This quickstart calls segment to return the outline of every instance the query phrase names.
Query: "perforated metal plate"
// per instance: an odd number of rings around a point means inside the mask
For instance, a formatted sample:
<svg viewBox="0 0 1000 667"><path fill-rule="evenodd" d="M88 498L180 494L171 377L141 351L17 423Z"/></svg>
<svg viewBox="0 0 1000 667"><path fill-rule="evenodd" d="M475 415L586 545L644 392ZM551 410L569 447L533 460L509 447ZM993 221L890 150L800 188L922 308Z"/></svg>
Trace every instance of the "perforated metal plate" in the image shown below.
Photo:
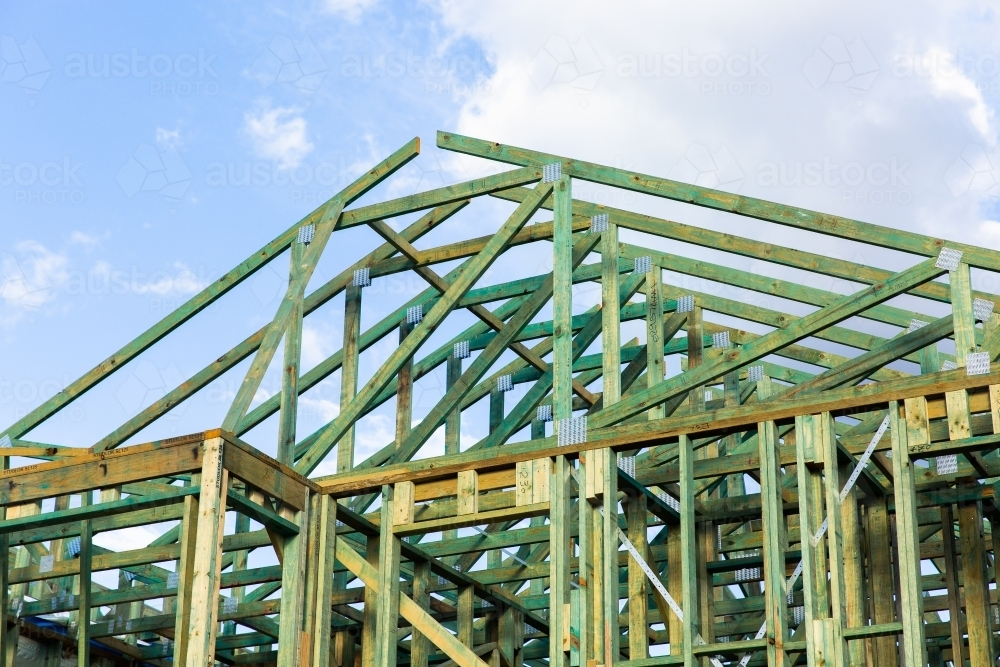
<svg viewBox="0 0 1000 667"><path fill-rule="evenodd" d="M79 537L73 537L67 545L67 552L70 558L74 558L80 553L81 547L81 542Z"/></svg>
<svg viewBox="0 0 1000 667"><path fill-rule="evenodd" d="M985 299L975 298L973 302L973 308L975 319L979 321L987 321L994 311L995 303Z"/></svg>
<svg viewBox="0 0 1000 667"><path fill-rule="evenodd" d="M502 375L497 378L496 385L497 390L501 392L508 392L513 390L514 386L513 387L512 375L506 374L507 375Z"/></svg>
<svg viewBox="0 0 1000 667"><path fill-rule="evenodd" d="M370 270L368 266L360 269L356 269L353 274L353 287L367 287L371 285Z"/></svg>
<svg viewBox="0 0 1000 667"><path fill-rule="evenodd" d="M635 476L635 469L636 461L634 456L619 456L617 464L619 469L634 478Z"/></svg>
<svg viewBox="0 0 1000 667"><path fill-rule="evenodd" d="M652 265L650 256L642 256L634 258L634 273L646 273L650 271Z"/></svg>
<svg viewBox="0 0 1000 667"><path fill-rule="evenodd" d="M556 162L556 163L547 164L543 166L543 176L542 183L550 183L560 179L562 175L561 168L561 163Z"/></svg>
<svg viewBox="0 0 1000 667"><path fill-rule="evenodd" d="M657 494L660 499L666 504L674 510L678 512L680 511L680 505L679 500L675 498L667 493L661 490Z"/></svg>
<svg viewBox="0 0 1000 667"><path fill-rule="evenodd" d="M454 344L453 351L454 356L458 359L470 358L470 352L469 341L460 341Z"/></svg>
<svg viewBox="0 0 1000 667"><path fill-rule="evenodd" d="M677 298L677 307L676 312L681 313L692 312L694 309L694 299L693 295L688 295Z"/></svg>
<svg viewBox="0 0 1000 667"><path fill-rule="evenodd" d="M308 245L314 240L315 234L315 224L302 225L298 230L297 241L299 243Z"/></svg>
<svg viewBox="0 0 1000 667"><path fill-rule="evenodd" d="M586 416L563 419L558 420L557 444L560 446L579 444L587 441L587 420Z"/></svg>
<svg viewBox="0 0 1000 667"><path fill-rule="evenodd" d="M423 314L422 305L418 305L408 308L406 312L406 320L407 324L417 324L421 322L423 318Z"/></svg>
<svg viewBox="0 0 1000 667"><path fill-rule="evenodd" d="M608 214L600 214L591 217L591 224L590 231L593 233L600 233L608 230L609 218Z"/></svg>
<svg viewBox="0 0 1000 667"><path fill-rule="evenodd" d="M948 455L944 456L936 457L936 471L938 475L944 475L955 474L957 471L957 455Z"/></svg>
<svg viewBox="0 0 1000 667"><path fill-rule="evenodd" d="M44 573L51 572L54 567L54 555L49 554L41 557L39 561L39 572Z"/></svg>
<svg viewBox="0 0 1000 667"><path fill-rule="evenodd" d="M966 371L969 376L975 375L988 374L990 371L990 354L987 352L978 352L974 353L970 353L966 355Z"/></svg>
<svg viewBox="0 0 1000 667"><path fill-rule="evenodd" d="M944 269L948 271L952 271L956 270L961 260L963 253L960 251L945 247L941 249L937 260L935 264L936 268Z"/></svg>

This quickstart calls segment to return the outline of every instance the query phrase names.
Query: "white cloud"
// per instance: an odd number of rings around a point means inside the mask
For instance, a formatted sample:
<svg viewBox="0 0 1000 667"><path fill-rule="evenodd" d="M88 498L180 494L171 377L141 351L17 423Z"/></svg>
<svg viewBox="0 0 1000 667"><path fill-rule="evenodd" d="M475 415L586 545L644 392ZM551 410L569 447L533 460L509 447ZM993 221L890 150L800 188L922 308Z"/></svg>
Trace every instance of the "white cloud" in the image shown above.
<svg viewBox="0 0 1000 667"><path fill-rule="evenodd" d="M1000 250L1000 221L992 220L985 220L979 226L979 234L977 243L985 247L996 250Z"/></svg>
<svg viewBox="0 0 1000 667"><path fill-rule="evenodd" d="M142 548L161 536L167 528L155 525L153 526L146 526L130 527L113 531L103 532L94 536L94 544L113 551L119 552Z"/></svg>
<svg viewBox="0 0 1000 667"><path fill-rule="evenodd" d="M992 125L994 110L985 102L982 90L975 81L956 67L936 66L930 68L931 77L930 81L933 93L938 97L949 97L968 103L967 118L984 140L991 144L995 143L996 135ZM923 57L931 63L948 63L951 55L939 47L933 47Z"/></svg>
<svg viewBox="0 0 1000 667"><path fill-rule="evenodd" d="M131 287L132 291L137 294L153 294L158 296L194 294L208 285L207 281L201 279L189 268L181 262L175 262L173 266L177 273L172 273L165 271L155 272L147 279L133 280Z"/></svg>
<svg viewBox="0 0 1000 667"><path fill-rule="evenodd" d="M302 366L309 369L324 360L339 348L334 346L334 340L329 327L313 325L306 320L303 326L301 344Z"/></svg>
<svg viewBox="0 0 1000 667"><path fill-rule="evenodd" d="M17 244L13 253L0 253L0 300L11 311L2 319L7 325L17 321L25 311L34 311L56 298L58 292L70 277L68 255L51 250L36 241L28 240Z"/></svg>
<svg viewBox="0 0 1000 667"><path fill-rule="evenodd" d="M324 424L329 422L336 418L340 413L339 406L337 402L328 399L320 398L312 398L307 394L300 397L298 402L300 415L305 414L319 420Z"/></svg>
<svg viewBox="0 0 1000 667"><path fill-rule="evenodd" d="M978 2L937 6L921 14L901 12L899 4L821 3L789 9L773 1L762 6L726 1L713 13L698 5L625 3L613 7L595 0L577 3L569 13L561 3L439 3L443 26L452 30L451 41L471 40L491 56L492 74L466 101L449 129L466 135L666 177L702 146L715 160L681 179L701 182L706 174L746 195L947 238L969 239L985 216L980 194L956 198L944 174L976 133L975 140L991 150L995 143L994 97L982 94L982 85L996 85L986 72L958 70L954 76L900 73L894 65L900 57L916 59L933 44L952 53L995 54L996 17L984 20ZM819 252L852 254L851 241L794 233L784 228L656 200L576 181L572 187L578 197ZM819 183L759 183L759 171L770 162L789 175L808 164L851 166L864 177L858 185L847 184L840 171ZM810 59L833 42L845 44L846 60L838 52L823 80L808 77ZM463 156L462 165L472 176L484 172L485 161ZM721 178L718 152L732 177ZM853 18L863 12L866 20L860 24Z"/></svg>
<svg viewBox="0 0 1000 667"><path fill-rule="evenodd" d="M169 130L158 127L155 133L155 140L164 150L175 149L181 142L179 129Z"/></svg>
<svg viewBox="0 0 1000 667"><path fill-rule="evenodd" d="M74 245L79 245L89 249L96 247L104 239L109 238L110 234L106 233L103 235L93 234L80 231L72 231L70 238L70 243Z"/></svg>
<svg viewBox="0 0 1000 667"><path fill-rule="evenodd" d="M395 424L394 417L381 414L370 414L358 422L355 433L355 464L362 462L390 443L395 440Z"/></svg>
<svg viewBox="0 0 1000 667"><path fill-rule="evenodd" d="M244 130L253 142L254 150L260 157L275 160L281 168L295 168L314 148L307 135L307 121L299 114L300 110L293 107L283 107L271 108L269 101L258 102L254 111L245 114Z"/></svg>
<svg viewBox="0 0 1000 667"><path fill-rule="evenodd" d="M365 11L375 6L379 0L325 0L325 8L328 12L341 15L352 21L357 21L361 14Z"/></svg>

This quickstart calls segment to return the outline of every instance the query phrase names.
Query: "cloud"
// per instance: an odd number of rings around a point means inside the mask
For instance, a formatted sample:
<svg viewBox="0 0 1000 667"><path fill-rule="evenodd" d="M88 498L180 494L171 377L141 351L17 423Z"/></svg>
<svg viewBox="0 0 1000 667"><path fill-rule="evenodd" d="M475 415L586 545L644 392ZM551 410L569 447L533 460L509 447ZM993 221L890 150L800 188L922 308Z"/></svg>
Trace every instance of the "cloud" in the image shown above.
<svg viewBox="0 0 1000 667"><path fill-rule="evenodd" d="M992 220L985 220L979 226L979 239L978 243L985 247L996 250L1000 250L1000 221Z"/></svg>
<svg viewBox="0 0 1000 667"><path fill-rule="evenodd" d="M341 15L351 21L357 21L363 12L375 6L379 0L325 0L324 6L327 12Z"/></svg>
<svg viewBox="0 0 1000 667"><path fill-rule="evenodd" d="M155 132L155 140L164 150L173 149L177 147L181 142L179 129L169 130L158 127Z"/></svg>
<svg viewBox="0 0 1000 667"><path fill-rule="evenodd" d="M107 238L111 235L108 232L103 235L91 234L80 231L72 231L70 238L70 243L74 245L79 245L84 247L87 249L91 249L99 245L102 240Z"/></svg>
<svg viewBox="0 0 1000 667"><path fill-rule="evenodd" d="M933 94L938 98L946 97L968 102L967 118L982 138L991 144L995 143L996 134L992 126L995 111L985 102L982 90L973 79L955 67L937 66L930 68L930 81ZM922 57L927 61L933 63L950 63L951 55L939 47L933 47Z"/></svg>
<svg viewBox="0 0 1000 667"><path fill-rule="evenodd" d="M0 300L11 312L2 320L9 325L17 321L24 312L37 310L55 299L59 291L69 278L69 257L65 254L53 251L32 239L18 243L15 247L15 253L0 253Z"/></svg>
<svg viewBox="0 0 1000 667"><path fill-rule="evenodd" d="M172 274L165 271L155 272L147 279L139 279L133 280L131 288L134 293L142 295L147 294L152 294L157 296L194 294L207 286L208 282L201 279L183 263L175 262L173 267L177 272Z"/></svg>
<svg viewBox="0 0 1000 667"><path fill-rule="evenodd" d="M307 394L300 397L298 402L300 415L305 414L321 421L325 424L336 418L340 413L339 404L332 400L320 398L312 398Z"/></svg>
<svg viewBox="0 0 1000 667"><path fill-rule="evenodd" d="M303 326L301 344L301 356L303 368L310 368L324 360L339 348L334 346L333 332L329 326L310 324L307 319Z"/></svg>
<svg viewBox="0 0 1000 667"><path fill-rule="evenodd" d="M466 135L649 174L710 184L745 195L946 238L971 239L983 218L995 218L978 194L956 198L945 174L976 132L975 140L992 152L995 141L994 97L981 91L996 81L974 63L948 77L944 70L930 77L922 70L900 71L899 62L911 63L932 46L953 53L984 57L995 54L996 17L983 19L974 2L938 7L920 15L902 15L895 4L808 5L787 11L774 2L751 6L724 0L721 13L706 14L700 5L627 3L628 11L585 0L568 15L557 6L519 1L497 5L438 2L442 26L452 43L472 42L491 59L489 76L462 104L455 121L442 128ZM819 236L627 192L576 180L572 191L579 198L817 252L850 256L859 248L849 240ZM486 160L461 157L466 172L474 177L486 171ZM764 184L758 177L766 164L776 165L783 178ZM719 261L711 249L692 248L685 255ZM818 163L822 178L815 182L797 176ZM849 18L863 11L863 25ZM642 242L659 248L648 236ZM539 69L540 57L549 69Z"/></svg>
<svg viewBox="0 0 1000 667"><path fill-rule="evenodd" d="M258 102L254 111L245 114L244 130L253 143L254 149L258 156L276 161L281 169L296 168L301 162L314 148L307 135L307 121L299 113L299 109L292 107L283 107L271 108L268 101Z"/></svg>

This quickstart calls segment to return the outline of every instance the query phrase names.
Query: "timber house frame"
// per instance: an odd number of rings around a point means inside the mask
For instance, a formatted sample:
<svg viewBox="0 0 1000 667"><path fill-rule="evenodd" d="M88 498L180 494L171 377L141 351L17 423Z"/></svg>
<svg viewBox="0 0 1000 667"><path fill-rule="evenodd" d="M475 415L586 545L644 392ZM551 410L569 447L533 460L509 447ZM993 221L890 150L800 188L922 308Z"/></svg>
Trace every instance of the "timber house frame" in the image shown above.
<svg viewBox="0 0 1000 667"><path fill-rule="evenodd" d="M1000 552L1000 456L1000 316L992 311L996 296L973 290L973 275L1000 271L1000 252L541 152L440 132L437 147L497 162L493 175L364 206L351 205L419 154L419 139L408 143L78 380L0 432L0 512L0 609L6 610L6 631L0 631L0 667L15 666L19 638L40 642L54 666L66 655L81 665L239 665L519 667L833 665L993 665L1000 654L995 555ZM32 431L278 257L290 263L288 287L269 323L87 449L34 441ZM898 272L575 199L574 184L582 181L740 216L749 224L782 226L866 244L908 258ZM152 423L247 359L250 366L217 430L124 447ZM833 278L854 291L844 294L621 242L620 229ZM344 348L300 373L303 319L344 291ZM307 294L319 259L338 230L367 225L382 245ZM416 274L428 287L365 331L361 326L362 298L371 281L402 272ZM480 220L485 235L418 250L419 239L486 196L513 210L498 226ZM665 270L805 304L802 316L667 284ZM342 397L336 418L310 434L297 433L299 397L338 372ZM523 243L548 248L551 271L511 282L483 284L488 268ZM395 440L364 460L354 460L360 420L385 403L396 406ZM95 533L154 524L167 527L146 547L117 553L94 545ZM413 382L443 367L447 383L441 399L414 425ZM460 447L461 421L475 405L488 406L488 435L472 446ZM272 416L278 421L275 459L240 438ZM359 357L383 339L391 351L366 381L359 383ZM574 312L573 283L599 284L601 306ZM281 391L261 402L254 399L271 364L281 367ZM420 450L443 429L444 455L425 457ZM277 565L250 567L248 555L270 549ZM117 570L118 588L97 585L93 572ZM640 322L644 335L623 341L622 324ZM455 325L458 310L477 318L472 326ZM524 391L514 406L503 402L512 386ZM442 329L455 334L443 344L429 339ZM386 221L417 213L399 230ZM337 474L313 474L325 460ZM890 335L869 334L862 319Z"/></svg>

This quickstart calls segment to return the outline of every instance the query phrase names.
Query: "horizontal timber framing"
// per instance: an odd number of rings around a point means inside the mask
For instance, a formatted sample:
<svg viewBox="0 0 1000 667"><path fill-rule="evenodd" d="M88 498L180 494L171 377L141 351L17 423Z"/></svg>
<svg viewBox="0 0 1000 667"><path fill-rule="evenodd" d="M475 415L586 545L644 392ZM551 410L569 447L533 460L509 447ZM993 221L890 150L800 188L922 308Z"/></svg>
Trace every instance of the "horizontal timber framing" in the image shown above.
<svg viewBox="0 0 1000 667"><path fill-rule="evenodd" d="M486 176L386 199L374 190L420 154L419 138L408 142L165 318L0 433L1 606L8 630L0 633L0 664L9 664L19 635L88 665L91 658L132 665L487 666L710 665L988 665L1000 658L996 555L1000 542L1000 315L993 312L997 296L972 288L978 272L1000 272L998 251L550 154L442 132L436 146L485 160ZM34 431L280 256L289 261L289 285L261 327L230 349L211 350L209 363L85 448L44 442ZM806 232L822 249L831 242L893 249L894 267L867 265L684 223L685 204L740 218L747 230L776 224ZM156 440L166 416L216 382L232 380L237 391L210 431ZM343 307L344 344L302 370L303 320ZM671 200L675 220L589 201L581 182ZM330 383L341 383L341 402L328 418L299 409ZM741 268L749 261L794 269L803 283ZM373 418L394 426L371 447ZM699 292L672 281L678 275L702 280ZM131 544L137 528L158 535L147 544ZM320 262L336 268L308 290ZM398 294L384 287L398 278L414 281ZM749 292L775 299L767 304L735 297ZM259 391L276 371L281 391ZM687 258L687 245L710 251Z"/></svg>

